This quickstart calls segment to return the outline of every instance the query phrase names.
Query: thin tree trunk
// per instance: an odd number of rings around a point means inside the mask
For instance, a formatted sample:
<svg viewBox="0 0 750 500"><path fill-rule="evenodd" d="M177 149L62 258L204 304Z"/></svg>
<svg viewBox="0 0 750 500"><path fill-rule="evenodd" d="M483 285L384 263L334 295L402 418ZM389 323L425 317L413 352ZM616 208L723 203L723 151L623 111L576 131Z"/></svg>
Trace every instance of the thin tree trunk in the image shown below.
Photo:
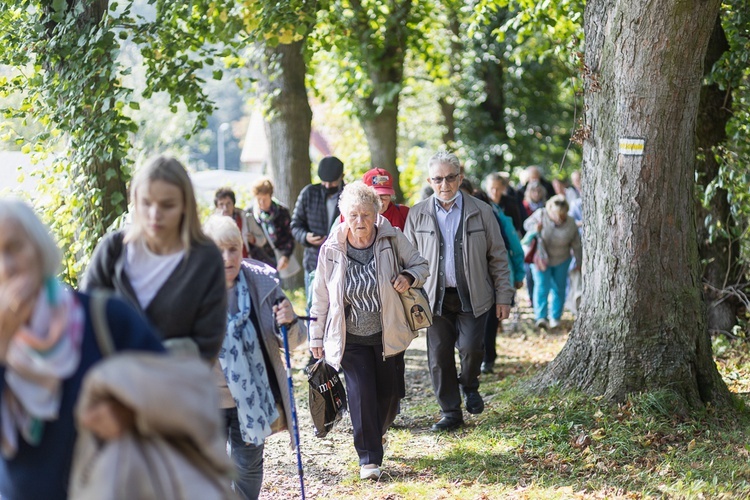
<svg viewBox="0 0 750 500"><path fill-rule="evenodd" d="M720 406L731 399L713 361L700 290L700 270L694 218L695 128L705 50L720 6L720 0L692 3L689 8L681 0L664 0L657 5L645 0L595 0L587 4L585 18L587 79L586 92L586 123L592 132L584 144L584 292L580 314L564 350L531 384L538 389L558 385L619 401L636 392L668 389L681 396L690 407L700 407L709 401ZM643 156L627 156L617 153L620 138L645 138L645 148Z"/></svg>
<svg viewBox="0 0 750 500"><path fill-rule="evenodd" d="M731 331L737 320L739 301L732 297L725 297L721 291L729 286L739 284L742 279L740 266L738 265L740 248L739 241L731 238L731 234L737 227L737 223L732 215L727 191L723 188L717 188L708 208L704 208L702 203L696 203L698 235L700 255L703 262L704 300L708 308L708 326L709 332ZM696 134L699 157L697 164L698 176L698 186L702 192L719 175L719 164L715 155L715 148L724 143L727 137L726 126L731 117L731 92L723 90L716 84L702 86ZM729 48L721 23L721 18L717 17L707 52L704 73L708 74L713 66ZM720 227L711 238L705 223L707 218Z"/></svg>

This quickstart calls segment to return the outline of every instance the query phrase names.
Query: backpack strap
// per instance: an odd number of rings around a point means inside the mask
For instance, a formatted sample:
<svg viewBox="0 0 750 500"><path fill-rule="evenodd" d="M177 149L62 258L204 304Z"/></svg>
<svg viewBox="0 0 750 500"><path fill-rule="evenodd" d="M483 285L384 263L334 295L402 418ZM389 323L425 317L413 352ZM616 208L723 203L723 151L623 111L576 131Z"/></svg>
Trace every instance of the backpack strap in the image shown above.
<svg viewBox="0 0 750 500"><path fill-rule="evenodd" d="M115 353L115 348L111 333L107 319L106 307L108 301L111 296L111 293L102 289L95 289L90 295L89 309L94 331L98 345L103 357L108 357Z"/></svg>

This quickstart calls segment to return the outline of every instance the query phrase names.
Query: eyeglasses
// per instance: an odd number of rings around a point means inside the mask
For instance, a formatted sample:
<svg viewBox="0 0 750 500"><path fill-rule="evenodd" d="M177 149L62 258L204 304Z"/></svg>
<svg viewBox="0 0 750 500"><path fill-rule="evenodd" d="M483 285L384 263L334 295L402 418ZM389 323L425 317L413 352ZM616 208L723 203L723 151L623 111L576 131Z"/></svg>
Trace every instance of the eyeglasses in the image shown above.
<svg viewBox="0 0 750 500"><path fill-rule="evenodd" d="M441 184L444 180L448 183L452 183L458 178L459 174L451 174L444 177L432 177L431 180L434 184Z"/></svg>

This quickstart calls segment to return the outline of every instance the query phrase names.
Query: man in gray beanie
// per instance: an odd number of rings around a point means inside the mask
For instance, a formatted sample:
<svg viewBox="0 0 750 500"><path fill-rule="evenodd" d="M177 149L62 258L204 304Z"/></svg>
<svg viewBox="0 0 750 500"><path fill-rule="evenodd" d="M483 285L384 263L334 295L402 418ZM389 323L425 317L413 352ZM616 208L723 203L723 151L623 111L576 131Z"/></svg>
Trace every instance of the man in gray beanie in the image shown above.
<svg viewBox="0 0 750 500"><path fill-rule="evenodd" d="M305 272L305 286L308 310L311 304L310 286L314 277L320 247L324 242L334 222L339 218L338 199L344 185L343 178L343 162L334 156L328 156L321 160L318 167L318 173L321 183L308 185L301 191L294 208L291 224L291 229L295 240L304 247L303 265Z"/></svg>

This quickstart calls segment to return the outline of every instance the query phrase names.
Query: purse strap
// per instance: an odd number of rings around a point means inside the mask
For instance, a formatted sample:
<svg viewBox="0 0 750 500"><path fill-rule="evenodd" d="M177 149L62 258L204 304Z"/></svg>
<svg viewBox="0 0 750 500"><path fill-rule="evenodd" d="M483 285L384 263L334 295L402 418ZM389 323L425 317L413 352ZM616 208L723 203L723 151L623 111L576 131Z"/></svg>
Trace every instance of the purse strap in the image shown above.
<svg viewBox="0 0 750 500"><path fill-rule="evenodd" d="M112 294L102 289L95 289L90 295L90 314L97 343L103 357L111 356L116 351L107 319L106 309L107 303Z"/></svg>

